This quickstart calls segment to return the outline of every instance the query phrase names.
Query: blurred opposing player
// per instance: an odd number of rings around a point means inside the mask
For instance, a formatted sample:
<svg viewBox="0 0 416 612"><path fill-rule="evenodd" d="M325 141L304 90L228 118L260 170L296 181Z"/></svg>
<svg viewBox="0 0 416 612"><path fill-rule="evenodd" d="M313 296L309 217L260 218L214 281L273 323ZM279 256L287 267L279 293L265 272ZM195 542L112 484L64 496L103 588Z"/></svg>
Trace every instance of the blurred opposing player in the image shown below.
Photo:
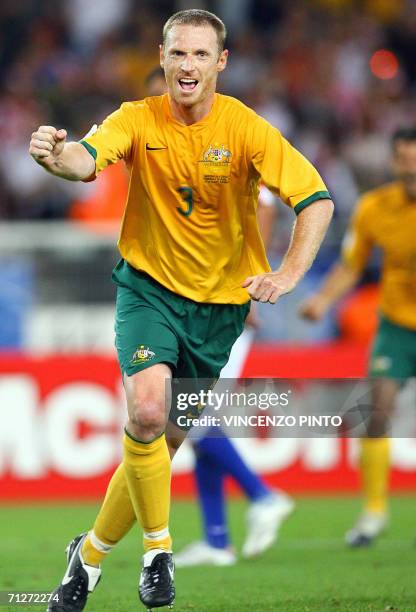
<svg viewBox="0 0 416 612"><path fill-rule="evenodd" d="M242 552L244 557L253 557L263 552L273 544L282 521L292 512L295 503L286 494L272 490L251 470L226 435L219 431L213 436L208 435L203 431L199 440L192 439L196 457L195 478L203 520L204 540L193 542L175 555L175 565L179 567L207 564L224 566L234 564L238 558L231 546L225 508L224 480L227 475L232 476L251 502L247 515L247 533ZM228 363L221 372L221 377L232 379L239 378L252 342L257 324L256 311L252 304L244 331L233 346ZM275 197L265 186L260 187L257 215L260 232L266 251L270 243L277 212ZM148 96L163 95L167 89L164 71L159 67L149 73L145 81Z"/></svg>
<svg viewBox="0 0 416 612"><path fill-rule="evenodd" d="M316 170L269 124L237 100L215 93L218 74L226 68L228 53L224 48L226 29L221 20L208 11L192 10L175 13L165 24L160 54L169 94L123 105L79 143L66 143L66 130L43 125L33 133L29 150L34 159L53 174L71 180L90 180L108 165L124 158L130 171L129 193L118 245L122 258L112 273L117 287L116 318L116 344L127 400L128 416L123 443L125 457L111 479L103 505L90 532L76 537L68 548L68 568L58 589L64 605L50 605L49 610L82 611L101 574L100 563L137 520L143 531L145 551L139 586L140 600L149 608L171 605L175 597L172 543L169 528L171 458L187 434L176 426L175 403L169 400L171 377L216 379L228 359L233 344L242 331L251 299L272 303L293 289L312 263L331 218L333 206L325 186ZM255 219L260 179L298 214L290 247L279 270L271 273Z"/></svg>
<svg viewBox="0 0 416 612"><path fill-rule="evenodd" d="M369 376L375 378L373 388L372 411L367 438L361 440L361 453L360 466L364 496L364 510L357 523L346 535L346 542L352 546L362 546L370 544L385 528L388 518L387 507L390 443L387 433L396 397L403 381L416 375L416 132L416 128L398 130L392 137L392 166L397 180L364 194L359 201L349 231L344 240L341 260L329 273L319 291L310 297L301 307L302 316L311 320L319 320L336 301L350 290L359 280L373 247L379 247L383 255L381 278L380 320L369 363Z"/></svg>

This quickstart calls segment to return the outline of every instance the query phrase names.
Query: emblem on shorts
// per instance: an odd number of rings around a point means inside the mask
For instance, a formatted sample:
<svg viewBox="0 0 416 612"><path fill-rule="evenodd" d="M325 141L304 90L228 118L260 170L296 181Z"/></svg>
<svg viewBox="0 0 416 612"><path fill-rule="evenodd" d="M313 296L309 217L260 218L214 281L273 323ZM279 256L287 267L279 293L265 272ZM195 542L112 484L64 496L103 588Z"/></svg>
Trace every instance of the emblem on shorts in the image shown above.
<svg viewBox="0 0 416 612"><path fill-rule="evenodd" d="M131 362L132 365L134 365L150 361L152 359L155 357L155 352L154 352L148 348L150 347L145 347L144 345L140 345L133 355Z"/></svg>
<svg viewBox="0 0 416 612"><path fill-rule="evenodd" d="M374 371L378 371L380 372L388 370L391 366L392 365L392 361L390 357L386 356L379 356L374 358L371 365L371 369Z"/></svg>

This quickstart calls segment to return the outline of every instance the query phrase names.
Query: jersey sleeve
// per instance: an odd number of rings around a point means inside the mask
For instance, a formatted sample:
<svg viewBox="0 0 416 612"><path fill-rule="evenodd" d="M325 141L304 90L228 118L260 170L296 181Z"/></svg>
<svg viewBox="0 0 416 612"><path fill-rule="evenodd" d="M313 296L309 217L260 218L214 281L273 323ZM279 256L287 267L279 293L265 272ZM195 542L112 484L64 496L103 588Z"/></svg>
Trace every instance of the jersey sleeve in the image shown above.
<svg viewBox="0 0 416 612"><path fill-rule="evenodd" d="M360 272L364 269L368 260L373 247L373 241L368 229L371 225L371 213L369 210L368 202L365 198L361 198L358 202L355 212L352 217L349 228L343 239L341 250L341 260L354 270Z"/></svg>
<svg viewBox="0 0 416 612"><path fill-rule="evenodd" d="M268 122L258 116L253 127L251 158L252 163L266 186L279 197L298 214L307 206L320 199L326 199L331 197L320 175L311 163L284 138L277 129L273 128Z"/></svg>
<svg viewBox="0 0 416 612"><path fill-rule="evenodd" d="M132 115L132 107L131 103L123 103L120 108L108 116L99 127L90 131L80 142L94 158L96 166L95 173L96 175L108 166L115 163L121 159L128 161L132 153L132 150L135 139L135 127Z"/></svg>

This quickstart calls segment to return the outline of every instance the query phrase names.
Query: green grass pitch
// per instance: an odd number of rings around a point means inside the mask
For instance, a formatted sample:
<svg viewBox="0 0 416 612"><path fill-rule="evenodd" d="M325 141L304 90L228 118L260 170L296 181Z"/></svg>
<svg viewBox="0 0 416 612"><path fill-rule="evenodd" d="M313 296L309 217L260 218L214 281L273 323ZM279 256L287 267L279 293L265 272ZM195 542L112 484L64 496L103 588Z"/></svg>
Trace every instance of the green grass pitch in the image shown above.
<svg viewBox="0 0 416 612"><path fill-rule="evenodd" d="M393 498L391 506L392 524L388 532L369 550L347 550L343 543L343 534L359 512L359 500L352 498L302 498L297 501L297 511L282 528L278 543L261 557L253 561L239 561L237 565L229 568L202 567L178 570L176 578L177 590L176 611L208 612L253 611L309 612L416 611L416 583L415 578L416 556L416 497L405 496ZM90 526L98 506L93 504L77 505L68 505L0 507L0 590L50 590L59 582L65 567L63 550L68 540ZM87 611L127 612L144 610L137 598L139 531L134 529L105 562L102 581L89 601ZM171 527L177 549L199 536L199 519L195 504L184 500L173 504ZM244 514L246 506L241 500L229 503L233 541L239 549L244 537ZM23 606L3 606L0 610L18 610ZM25 606L26 611L45 609L38 606Z"/></svg>

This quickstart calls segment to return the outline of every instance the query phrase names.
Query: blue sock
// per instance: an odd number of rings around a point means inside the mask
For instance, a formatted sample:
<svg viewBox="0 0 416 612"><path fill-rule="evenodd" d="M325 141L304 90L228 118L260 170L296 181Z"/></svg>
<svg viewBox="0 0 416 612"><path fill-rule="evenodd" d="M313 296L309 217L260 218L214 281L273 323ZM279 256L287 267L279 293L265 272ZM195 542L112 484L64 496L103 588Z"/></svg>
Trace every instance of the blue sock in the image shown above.
<svg viewBox="0 0 416 612"><path fill-rule="evenodd" d="M221 430L216 428L215 433L216 437L205 437L198 441L195 445L201 457L209 458L214 467L223 475L227 474L233 477L251 501L256 501L270 494L270 489L263 482L246 464L230 440Z"/></svg>
<svg viewBox="0 0 416 612"><path fill-rule="evenodd" d="M196 459L195 474L202 515L204 532L206 541L212 546L216 548L224 548L228 546L229 542L229 536L226 515L224 489L224 474L214 461L195 445Z"/></svg>

